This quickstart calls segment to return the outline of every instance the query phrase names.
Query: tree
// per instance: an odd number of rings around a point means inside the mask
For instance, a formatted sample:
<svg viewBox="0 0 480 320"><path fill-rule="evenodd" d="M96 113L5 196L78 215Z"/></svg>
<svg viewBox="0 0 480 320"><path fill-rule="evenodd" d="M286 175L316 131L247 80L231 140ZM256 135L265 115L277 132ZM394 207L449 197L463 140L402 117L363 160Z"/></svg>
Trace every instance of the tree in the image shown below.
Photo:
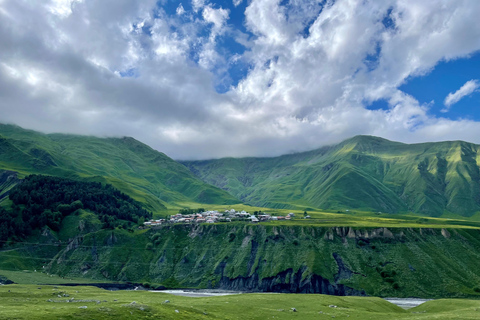
<svg viewBox="0 0 480 320"><path fill-rule="evenodd" d="M304 211L304 216L305 218L308 214L307 211Z"/></svg>

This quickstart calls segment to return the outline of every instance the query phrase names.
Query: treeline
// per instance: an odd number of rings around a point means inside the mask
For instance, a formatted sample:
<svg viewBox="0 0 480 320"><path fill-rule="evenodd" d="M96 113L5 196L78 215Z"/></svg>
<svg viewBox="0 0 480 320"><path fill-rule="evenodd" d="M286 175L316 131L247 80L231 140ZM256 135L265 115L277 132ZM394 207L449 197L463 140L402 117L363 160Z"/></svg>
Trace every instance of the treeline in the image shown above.
<svg viewBox="0 0 480 320"><path fill-rule="evenodd" d="M180 209L178 213L179 213L183 215L188 215L198 213L204 212L207 211L203 208L193 209L187 208L183 208L185 209Z"/></svg>
<svg viewBox="0 0 480 320"><path fill-rule="evenodd" d="M93 212L99 216L104 228L113 228L119 225L123 225L126 220L135 223L152 217L151 213L141 207L139 203L110 185L96 182L83 182L57 177L37 175L30 175L10 191L9 197L13 203L12 210L8 212L2 209L0 213L0 228L6 227L7 232L0 233L0 240L16 235L21 237L30 234L33 229L41 228L46 225L54 230L58 230L64 217L82 208Z"/></svg>

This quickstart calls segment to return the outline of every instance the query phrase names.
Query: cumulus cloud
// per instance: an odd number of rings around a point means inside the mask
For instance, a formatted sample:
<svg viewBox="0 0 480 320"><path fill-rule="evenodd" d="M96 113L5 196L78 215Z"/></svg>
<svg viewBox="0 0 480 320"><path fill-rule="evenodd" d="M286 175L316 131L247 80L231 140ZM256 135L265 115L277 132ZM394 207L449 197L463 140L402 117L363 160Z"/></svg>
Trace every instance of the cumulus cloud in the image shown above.
<svg viewBox="0 0 480 320"><path fill-rule="evenodd" d="M445 99L443 104L447 107L443 109L442 108L442 112L448 112L449 108L454 104L458 102L463 98L475 92L480 86L480 82L477 80L470 80L465 83L462 87L453 93L449 93Z"/></svg>
<svg viewBox="0 0 480 320"><path fill-rule="evenodd" d="M200 159L227 156L269 156L312 149L359 134L371 134L405 142L436 141L446 139L462 139L480 143L480 123L472 120L452 120L432 116L427 106L399 89L410 78L427 74L440 62L469 56L480 49L480 1L406 0L365 1L361 0L309 1L252 0L248 3L241 26L235 26L229 19L233 14L218 1L191 0L191 7L180 5L170 13L156 0L121 0L111 1L49 0L44 1L2 0L0 6L0 120L45 132L60 132L109 136L132 136L175 158ZM444 103L449 108L469 88L464 86ZM369 110L367 106L377 100L387 101L387 109ZM243 66L243 70L236 82L229 78L231 67ZM243 48L233 53L232 42ZM227 88L219 94L218 85Z"/></svg>

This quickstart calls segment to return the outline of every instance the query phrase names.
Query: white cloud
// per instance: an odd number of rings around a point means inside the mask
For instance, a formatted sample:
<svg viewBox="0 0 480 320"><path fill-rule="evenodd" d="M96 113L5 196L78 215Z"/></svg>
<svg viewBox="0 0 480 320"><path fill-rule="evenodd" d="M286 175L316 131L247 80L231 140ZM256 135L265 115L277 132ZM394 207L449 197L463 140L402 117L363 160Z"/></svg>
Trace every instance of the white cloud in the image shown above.
<svg viewBox="0 0 480 320"><path fill-rule="evenodd" d="M185 13L185 10L182 4L183 3L180 3L176 10L176 14L179 15L181 15Z"/></svg>
<svg viewBox="0 0 480 320"><path fill-rule="evenodd" d="M236 7L242 3L244 1L242 0L233 0L233 5Z"/></svg>
<svg viewBox="0 0 480 320"><path fill-rule="evenodd" d="M192 6L194 11L196 12L200 9L202 9L205 5L206 0L192 0Z"/></svg>
<svg viewBox="0 0 480 320"><path fill-rule="evenodd" d="M191 11L180 5L171 16L157 6L158 0L76 1L54 1L2 0L0 7L0 122L11 122L30 128L44 131L102 135L127 135L132 136L175 158L207 158L225 156L266 156L311 149L359 134L371 134L406 142L418 142L427 140L462 139L480 143L480 123L472 120L452 120L431 116L429 108L399 89L409 78L428 73L440 62L469 56L480 50L480 2L476 0L447 1L443 0L389 0L381 1L343 0L319 2L300 1L260 0L248 1L244 24L248 32L237 30L231 24L229 11L213 1L193 0ZM237 84L220 95L214 87L228 77L227 68L244 63L246 73ZM246 52L233 54L222 43L229 37L246 46ZM385 100L388 110L367 110L366 105L377 100ZM381 21L385 19L391 21L385 26Z"/></svg>
<svg viewBox="0 0 480 320"><path fill-rule="evenodd" d="M448 112L449 108L454 104L458 102L463 98L475 92L479 87L480 89L480 82L477 80L470 80L465 83L462 87L453 93L449 93L445 99L443 104L447 107L443 109L442 108L442 112Z"/></svg>
<svg viewBox="0 0 480 320"><path fill-rule="evenodd" d="M77 2L81 2L84 0L52 0L50 4L47 5L48 9L49 7L50 12L58 16L64 17L68 17L72 12L72 8Z"/></svg>

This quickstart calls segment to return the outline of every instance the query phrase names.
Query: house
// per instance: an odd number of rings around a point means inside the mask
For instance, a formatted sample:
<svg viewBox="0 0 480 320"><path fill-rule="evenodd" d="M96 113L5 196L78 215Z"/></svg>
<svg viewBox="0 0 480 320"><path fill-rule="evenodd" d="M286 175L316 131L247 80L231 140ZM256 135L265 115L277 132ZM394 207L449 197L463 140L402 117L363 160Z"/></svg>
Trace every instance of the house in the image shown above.
<svg viewBox="0 0 480 320"><path fill-rule="evenodd" d="M271 216L270 219L272 220L276 220L274 221L278 220L278 217L276 216Z"/></svg>
<svg viewBox="0 0 480 320"><path fill-rule="evenodd" d="M250 216L251 217L247 218L251 220L251 222L259 222L259 219L254 216Z"/></svg>
<svg viewBox="0 0 480 320"><path fill-rule="evenodd" d="M294 217L295 215L295 214L291 212L291 213L288 214L289 217Z"/></svg>
<svg viewBox="0 0 480 320"><path fill-rule="evenodd" d="M214 220L213 219L210 219L206 220L206 223L214 223Z"/></svg>
<svg viewBox="0 0 480 320"><path fill-rule="evenodd" d="M285 220L285 217L283 216L278 216L277 219L280 220Z"/></svg>

